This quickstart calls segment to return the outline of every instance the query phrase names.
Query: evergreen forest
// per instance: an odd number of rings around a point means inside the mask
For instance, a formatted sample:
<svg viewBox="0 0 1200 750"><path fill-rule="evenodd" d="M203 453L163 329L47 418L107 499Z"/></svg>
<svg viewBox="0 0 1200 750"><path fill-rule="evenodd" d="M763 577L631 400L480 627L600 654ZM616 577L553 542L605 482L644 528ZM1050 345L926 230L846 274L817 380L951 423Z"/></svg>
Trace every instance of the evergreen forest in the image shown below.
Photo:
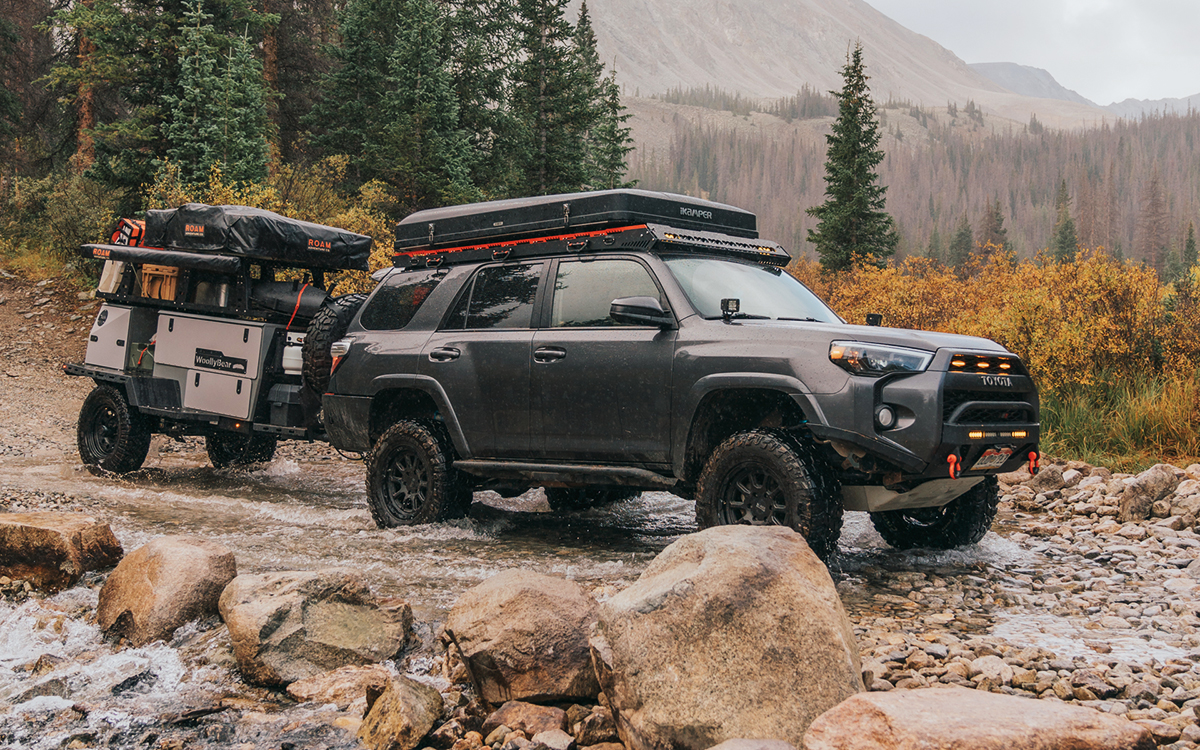
<svg viewBox="0 0 1200 750"><path fill-rule="evenodd" d="M895 219L900 237L896 257L925 256L959 267L974 253L1003 246L1025 258L1046 250L1060 257L1073 256L1077 248L1100 249L1117 258L1144 262L1169 281L1196 261L1187 239L1200 213L1200 112L1160 115L1133 121L1116 119L1094 130L1058 131L1043 127L1035 117L1022 126L989 117L971 103L940 108L919 107L903 101L879 104L884 159L878 165L881 184L887 187L887 209ZM661 100L727 112L725 120L695 117L686 110L671 119L669 146L638 150L631 163L631 176L648 188L685 192L756 210L762 233L811 258L815 252L806 237L817 221L803 211L824 199L825 138L837 112L835 99L807 90L783 101L756 102L715 90L672 91Z"/></svg>
<svg viewBox="0 0 1200 750"><path fill-rule="evenodd" d="M601 63L586 3L569 17L563 0L0 0L0 50L4 73L0 98L0 214L10 230L0 242L0 254L11 257L53 256L102 237L116 217L187 200L246 203L367 233L389 245L390 223L419 209L480 200L622 186L631 142L615 74Z"/></svg>

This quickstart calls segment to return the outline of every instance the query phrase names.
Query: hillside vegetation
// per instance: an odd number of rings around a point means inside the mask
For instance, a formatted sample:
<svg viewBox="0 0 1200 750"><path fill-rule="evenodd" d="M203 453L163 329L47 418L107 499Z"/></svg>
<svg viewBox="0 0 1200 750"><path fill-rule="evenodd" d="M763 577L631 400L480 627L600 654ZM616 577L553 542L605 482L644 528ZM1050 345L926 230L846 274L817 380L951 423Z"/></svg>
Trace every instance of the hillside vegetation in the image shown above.
<svg viewBox="0 0 1200 750"><path fill-rule="evenodd" d="M1116 120L1094 130L1055 131L1032 119L1023 126L988 116L971 104L933 109L889 101L879 107L886 158L880 167L881 182L888 186L887 207L897 220L902 238L897 257L928 254L931 245L944 251L963 218L975 230L982 224L986 208L998 200L1011 247L1021 257L1031 257L1048 246L1057 220L1056 192L1065 179L1078 240L1085 247L1105 248L1111 255L1143 261L1163 271L1172 252L1182 249L1188 226L1200 213L1200 161L1194 157L1195 144L1200 142L1200 113L1151 117L1136 121ZM674 92L665 103L632 103L634 136L640 147L631 160L631 177L647 188L688 193L749 208L759 215L761 232L799 253L811 255L805 236L814 223L803 210L824 200L825 135L832 117L779 116L817 109L810 92L800 92L789 109L776 100L762 102L701 92ZM674 114L667 118L662 109L676 103Z"/></svg>

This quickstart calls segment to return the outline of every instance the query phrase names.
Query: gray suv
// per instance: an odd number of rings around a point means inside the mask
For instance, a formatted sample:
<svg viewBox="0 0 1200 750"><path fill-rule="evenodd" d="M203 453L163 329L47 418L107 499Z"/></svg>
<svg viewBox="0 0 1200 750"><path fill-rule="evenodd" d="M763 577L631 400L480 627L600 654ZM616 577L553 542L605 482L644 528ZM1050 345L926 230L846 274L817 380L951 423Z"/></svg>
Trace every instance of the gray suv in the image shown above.
<svg viewBox="0 0 1200 750"><path fill-rule="evenodd" d="M782 268L790 257L780 246L757 237L754 215L726 205L671 194L617 190L486 203L416 213L398 224L395 262L363 305L344 305L331 331L330 376L318 373L327 438L339 449L366 453L370 505L379 526L432 522L465 514L474 489L518 492L541 486L555 508L620 499L644 490L667 490L695 501L700 527L734 523L779 524L798 529L822 558L835 551L844 509L866 511L892 546L948 548L977 542L989 528L997 505L996 473L1038 463L1038 393L1020 358L989 339L849 324Z"/></svg>

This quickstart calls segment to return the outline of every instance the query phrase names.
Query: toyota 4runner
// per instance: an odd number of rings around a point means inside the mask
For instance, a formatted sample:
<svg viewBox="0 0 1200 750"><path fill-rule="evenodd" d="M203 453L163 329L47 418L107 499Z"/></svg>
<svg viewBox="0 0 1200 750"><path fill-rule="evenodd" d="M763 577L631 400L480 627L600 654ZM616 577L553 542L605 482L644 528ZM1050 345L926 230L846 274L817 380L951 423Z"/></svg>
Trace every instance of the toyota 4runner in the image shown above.
<svg viewBox="0 0 1200 750"><path fill-rule="evenodd" d="M883 538L893 546L947 548L974 543L986 533L997 510L997 472L1038 465L1038 393L1021 359L989 339L849 324L782 268L791 258L778 244L758 238L754 214L729 206L675 195L636 190L614 190L484 203L418 212L397 224L394 262L368 300L329 307L330 371L314 372L310 385L323 393L323 426L334 447L366 454L369 506L379 526L430 522L465 514L474 489L514 492L544 486L553 507L618 499L643 490L667 490L695 501L700 527L736 523L787 525L798 530L822 558L836 549L844 509L868 512Z"/></svg>

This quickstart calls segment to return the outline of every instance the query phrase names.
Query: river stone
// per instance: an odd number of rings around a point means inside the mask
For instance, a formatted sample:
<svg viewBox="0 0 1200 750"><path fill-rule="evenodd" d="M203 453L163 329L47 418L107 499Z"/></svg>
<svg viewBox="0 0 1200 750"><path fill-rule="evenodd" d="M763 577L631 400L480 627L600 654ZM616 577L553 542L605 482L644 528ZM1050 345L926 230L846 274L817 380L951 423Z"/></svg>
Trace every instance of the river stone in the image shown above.
<svg viewBox="0 0 1200 750"><path fill-rule="evenodd" d="M84 572L112 567L122 558L123 550L108 525L83 514L51 512L0 513L0 575L30 582L36 589L56 591L75 585Z"/></svg>
<svg viewBox="0 0 1200 750"><path fill-rule="evenodd" d="M758 739L745 739L739 738L727 740L709 749L710 750L796 750L795 746L790 743L780 740Z"/></svg>
<svg viewBox="0 0 1200 750"><path fill-rule="evenodd" d="M402 676L397 676L390 679L385 690L372 705L357 733L358 739L370 750L413 750L429 732L440 717L444 706L440 693L431 687Z"/></svg>
<svg viewBox="0 0 1200 750"><path fill-rule="evenodd" d="M953 747L957 750L1048 750L1052 748L1086 748L1090 750L1152 750L1156 747L1149 731L1125 719L1084 707L953 687L857 694L814 720L803 740L803 750L918 750Z"/></svg>
<svg viewBox="0 0 1200 750"><path fill-rule="evenodd" d="M587 635L596 619L597 604L594 598L578 584L566 579L520 570L510 570L496 575L462 594L448 616L445 629L453 633L468 659L486 700L492 704L511 700L542 702L594 699L599 689L592 666Z"/></svg>
<svg viewBox="0 0 1200 750"><path fill-rule="evenodd" d="M825 565L813 554L801 535L786 527L719 526L681 538L662 551L634 584L602 604L591 641L597 674L614 714L621 740L632 750L669 747L700 750L733 738L782 739L798 745L812 719L863 688L853 631Z"/></svg>
<svg viewBox="0 0 1200 750"><path fill-rule="evenodd" d="M368 688L374 688L381 693L385 690L393 675L385 666L375 664L364 666L346 666L312 677L294 682L287 686L286 692L298 702L315 702L323 704L336 704L339 710L345 711L354 702L361 699L365 703Z"/></svg>
<svg viewBox="0 0 1200 750"><path fill-rule="evenodd" d="M555 729L566 730L567 713L557 707L536 705L519 701L507 701L483 722L482 733L487 736L499 726L508 726L511 730L524 732L528 736Z"/></svg>
<svg viewBox="0 0 1200 750"><path fill-rule="evenodd" d="M126 556L109 576L101 590L97 608L97 623L105 633L126 638L136 647L158 640L170 640L177 628L192 620L217 613L217 602L224 588L236 575L235 554L223 545L202 538L183 536L165 536L156 538Z"/></svg>
<svg viewBox="0 0 1200 750"><path fill-rule="evenodd" d="M1122 523L1147 519L1154 503L1170 494L1179 483L1174 468L1166 464L1157 464L1138 475L1135 479L1128 483L1120 501L1120 512L1117 519Z"/></svg>
<svg viewBox="0 0 1200 750"><path fill-rule="evenodd" d="M247 681L261 685L284 685L344 666L377 663L394 656L404 647L412 622L411 607L404 601L374 598L362 578L350 571L332 569L317 571L294 571L238 576L226 588L219 601L220 614L227 624L240 672Z"/></svg>
<svg viewBox="0 0 1200 750"><path fill-rule="evenodd" d="M1039 473L1025 484L1038 493L1043 493L1062 489L1065 485L1062 468L1056 465L1048 465L1040 469Z"/></svg>

